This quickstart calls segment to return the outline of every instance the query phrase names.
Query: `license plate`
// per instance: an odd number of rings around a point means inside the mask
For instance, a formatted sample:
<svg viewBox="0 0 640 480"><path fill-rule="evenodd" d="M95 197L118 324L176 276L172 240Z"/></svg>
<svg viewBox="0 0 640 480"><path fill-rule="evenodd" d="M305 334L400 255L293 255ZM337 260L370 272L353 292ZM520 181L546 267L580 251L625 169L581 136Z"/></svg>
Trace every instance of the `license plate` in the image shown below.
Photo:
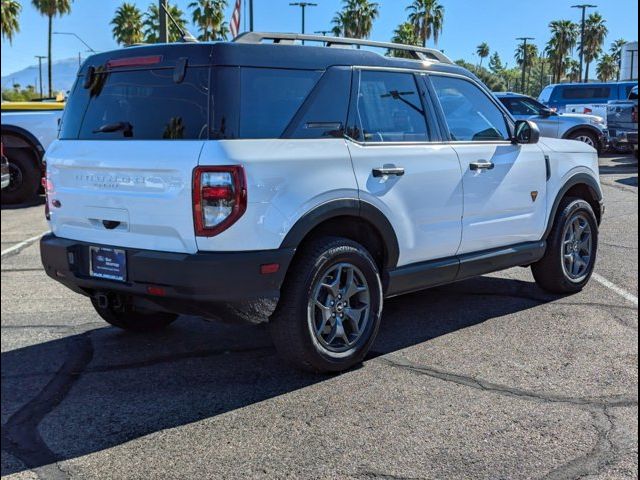
<svg viewBox="0 0 640 480"><path fill-rule="evenodd" d="M126 281L126 253L124 250L102 247L90 246L90 276L117 281Z"/></svg>

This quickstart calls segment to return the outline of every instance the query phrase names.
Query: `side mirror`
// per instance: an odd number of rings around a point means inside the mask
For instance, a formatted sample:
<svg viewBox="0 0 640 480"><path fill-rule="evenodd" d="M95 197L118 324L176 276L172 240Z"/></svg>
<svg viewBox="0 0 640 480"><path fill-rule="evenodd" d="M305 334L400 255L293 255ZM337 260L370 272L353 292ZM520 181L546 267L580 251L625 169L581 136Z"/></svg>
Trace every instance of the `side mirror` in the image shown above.
<svg viewBox="0 0 640 480"><path fill-rule="evenodd" d="M544 109L542 109L540 115L544 117L549 117L555 115L555 113L553 110L546 108Z"/></svg>
<svg viewBox="0 0 640 480"><path fill-rule="evenodd" d="M533 122L525 120L521 120L516 122L515 129L515 134L513 139L514 143L521 144L535 144L539 142L540 136L540 132L536 124Z"/></svg>

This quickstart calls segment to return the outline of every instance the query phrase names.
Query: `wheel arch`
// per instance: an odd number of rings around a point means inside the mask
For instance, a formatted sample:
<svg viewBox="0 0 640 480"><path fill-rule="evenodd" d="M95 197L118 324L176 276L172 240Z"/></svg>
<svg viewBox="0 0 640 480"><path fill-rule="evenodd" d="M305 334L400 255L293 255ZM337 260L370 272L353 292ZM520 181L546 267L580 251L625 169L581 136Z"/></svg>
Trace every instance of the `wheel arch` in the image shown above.
<svg viewBox="0 0 640 480"><path fill-rule="evenodd" d="M545 232L544 239L547 239L553 227L557 214L559 206L563 198L570 196L574 196L582 198L590 204L593 209L599 225L602 220L603 210L602 204L603 196L600 186L592 176L586 173L578 173L569 178L562 187L556 196L549 215Z"/></svg>
<svg viewBox="0 0 640 480"><path fill-rule="evenodd" d="M45 150L39 140L29 131L21 127L9 124L3 124L0 129L0 133L5 148L29 148L34 153L36 162L38 167L42 169L42 161Z"/></svg>
<svg viewBox="0 0 640 480"><path fill-rule="evenodd" d="M577 125L571 128L564 133L562 137L563 139L567 139L574 134L581 131L585 131L595 135L597 142L602 134L597 128L591 125L585 124L580 124L582 125Z"/></svg>
<svg viewBox="0 0 640 480"><path fill-rule="evenodd" d="M315 208L300 218L289 231L281 244L281 248L297 248L312 238L322 235L342 236L358 242L368 249L381 268L386 270L397 267L399 255L399 246L397 237L391 224L385 215L378 209L369 203L354 199L340 199L327 202Z"/></svg>

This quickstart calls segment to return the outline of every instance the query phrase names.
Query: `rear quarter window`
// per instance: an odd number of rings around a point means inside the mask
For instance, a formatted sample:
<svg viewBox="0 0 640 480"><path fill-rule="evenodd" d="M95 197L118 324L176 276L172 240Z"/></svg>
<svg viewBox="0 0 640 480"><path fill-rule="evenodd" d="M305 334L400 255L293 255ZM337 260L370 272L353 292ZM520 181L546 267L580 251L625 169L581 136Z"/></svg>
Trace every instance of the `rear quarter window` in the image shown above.
<svg viewBox="0 0 640 480"><path fill-rule="evenodd" d="M208 134L208 115L209 83L207 67L193 67L187 69L184 79L177 84L174 80L174 69L160 69L119 71L97 74L93 83L89 88L83 88L84 78L79 78L67 106L60 133L60 139L113 140L121 139L150 140L181 140L206 139Z"/></svg>
<svg viewBox="0 0 640 480"><path fill-rule="evenodd" d="M566 100L592 100L609 99L611 92L611 88L606 86L577 86L573 87L564 87L562 90L562 98Z"/></svg>

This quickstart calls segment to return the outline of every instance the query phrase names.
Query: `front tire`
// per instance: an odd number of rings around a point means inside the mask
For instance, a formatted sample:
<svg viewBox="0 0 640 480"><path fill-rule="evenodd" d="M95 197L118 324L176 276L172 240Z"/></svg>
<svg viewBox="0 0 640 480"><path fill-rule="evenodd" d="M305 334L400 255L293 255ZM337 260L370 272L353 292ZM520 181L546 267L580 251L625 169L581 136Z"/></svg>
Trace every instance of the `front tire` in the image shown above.
<svg viewBox="0 0 640 480"><path fill-rule="evenodd" d="M312 242L301 251L286 278L278 306L270 322L270 332L274 343L281 356L299 369L316 372L337 372L347 370L363 360L376 337L380 322L383 303L383 293L378 267L367 250L358 243L343 238L325 237Z"/></svg>
<svg viewBox="0 0 640 480"><path fill-rule="evenodd" d="M94 308L101 318L111 325L119 328L125 330L137 332L147 332L159 330L165 328L177 319L178 315L169 313L135 309L131 304L118 301L110 304L106 307L100 305L97 299L92 297L91 301Z"/></svg>
<svg viewBox="0 0 640 480"><path fill-rule="evenodd" d="M549 292L561 294L573 294L581 291L589 281L594 269L597 255L598 243L598 226L596 217L590 204L583 199L571 197L566 197L561 203L551 232L548 239L546 255L538 262L532 266L533 275L538 285Z"/></svg>

